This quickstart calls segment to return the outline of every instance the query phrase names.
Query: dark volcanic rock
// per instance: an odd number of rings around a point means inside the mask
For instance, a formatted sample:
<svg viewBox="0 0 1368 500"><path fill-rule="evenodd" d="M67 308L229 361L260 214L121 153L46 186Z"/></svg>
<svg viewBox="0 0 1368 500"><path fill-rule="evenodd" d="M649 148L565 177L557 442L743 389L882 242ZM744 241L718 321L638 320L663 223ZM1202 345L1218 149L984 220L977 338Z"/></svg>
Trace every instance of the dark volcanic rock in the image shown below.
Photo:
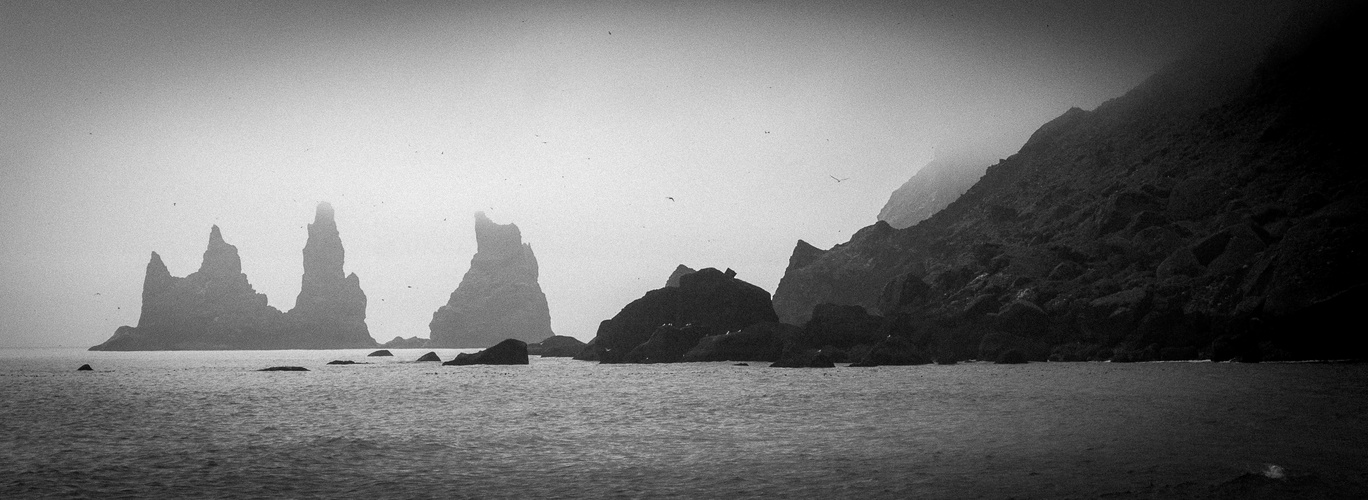
<svg viewBox="0 0 1368 500"><path fill-rule="evenodd" d="M862 306L852 305L819 304L814 309L810 319L804 326L798 337L800 344L804 346L818 348L829 346L845 349L861 344L874 344L884 339L880 332L884 318L868 314Z"/></svg>
<svg viewBox="0 0 1368 500"><path fill-rule="evenodd" d="M1011 349L1002 352L995 360L995 364L1024 364L1028 362L1027 356L1019 350Z"/></svg>
<svg viewBox="0 0 1368 500"><path fill-rule="evenodd" d="M447 303L436 311L430 324L430 346L460 348L486 347L509 338L532 342L552 336L549 311L545 295L538 284L538 264L530 245L522 243L520 230L515 224L496 225L481 212L475 215L476 251L469 269Z"/></svg>
<svg viewBox="0 0 1368 500"><path fill-rule="evenodd" d="M595 340L590 343L602 363L625 362L629 352L648 341L661 325L669 325L681 329L693 326L709 335L715 335L730 331L737 331L756 323L777 321L768 292L713 268L708 268L681 277L679 287L666 287L648 292L642 297L630 303L611 319L601 323ZM690 344L680 354L692 347Z"/></svg>
<svg viewBox="0 0 1368 500"><path fill-rule="evenodd" d="M670 325L662 325L655 330L647 341L637 346L627 353L623 361L629 363L668 363L681 361L683 355L698 344L701 339L710 335L717 335L713 329L700 325L691 325L680 328Z"/></svg>
<svg viewBox="0 0 1368 500"><path fill-rule="evenodd" d="M829 356L816 350L798 350L786 353L778 360L770 365L771 367L786 368L834 368L835 364Z"/></svg>
<svg viewBox="0 0 1368 500"><path fill-rule="evenodd" d="M932 360L931 356L917 348L909 339L895 336L889 336L871 347L868 353L856 360L851 366L866 367L885 365L915 365L930 364Z"/></svg>
<svg viewBox="0 0 1368 500"><path fill-rule="evenodd" d="M688 267L680 263L667 279L665 286L670 287L679 287L679 280L681 276L695 272L696 270Z"/></svg>
<svg viewBox="0 0 1368 500"><path fill-rule="evenodd" d="M797 338L801 331L800 327L774 322L764 322L750 325L736 332L729 332L722 335L706 336L699 340L696 345L682 356L681 361L688 362L723 361L777 361L782 353L785 344Z"/></svg>
<svg viewBox="0 0 1368 500"><path fill-rule="evenodd" d="M1090 110L1072 109L1040 128L1017 153L988 167L982 178L946 208L914 226L898 230L881 222L860 230L848 241L825 251L800 247L774 294L774 309L784 321L802 325L818 304L852 305L905 323L906 339L936 355L989 359L1015 349L1028 359L1040 359L1040 346L1054 359L1148 360L1192 357L1194 349L1215 359L1262 360L1279 359L1364 358L1368 353L1338 326L1308 327L1301 323L1319 315L1354 325L1346 297L1368 282L1368 169L1358 168L1357 136L1341 125L1366 115L1360 89L1340 77L1344 61L1359 57L1353 49L1365 8L1356 4L1315 20L1289 26L1267 50L1201 55L1175 63L1125 95Z"/></svg>
<svg viewBox="0 0 1368 500"><path fill-rule="evenodd" d="M556 335L545 339L537 343L527 345L529 355L537 355L543 357L572 357L576 356L583 351L587 344L573 337Z"/></svg>
<svg viewBox="0 0 1368 500"><path fill-rule="evenodd" d="M474 354L460 353L453 359L441 364L454 366L471 365L524 365L529 364L527 346L525 342L515 339L507 339L489 348Z"/></svg>
<svg viewBox="0 0 1368 500"><path fill-rule="evenodd" d="M384 349L371 352L368 356L373 357L394 356L389 350Z"/></svg>
<svg viewBox="0 0 1368 500"><path fill-rule="evenodd" d="M304 275L302 289L295 308L285 314L267 304L267 297L255 291L243 273L237 248L225 242L218 227L213 225L199 270L183 278L172 276L158 254L153 252L147 268L142 295L142 309L137 327L121 326L110 339L90 350L214 350L237 349L322 349L371 347L376 345L365 324L365 298L355 274L342 277L342 249L330 205L319 204L314 223L309 226L309 238L304 251Z"/></svg>
<svg viewBox="0 0 1368 500"><path fill-rule="evenodd" d="M93 368L88 364L84 364L79 367L78 367L77 371L93 371Z"/></svg>
<svg viewBox="0 0 1368 500"><path fill-rule="evenodd" d="M440 362L442 361L438 355L434 352L428 352L417 359L416 362Z"/></svg>
<svg viewBox="0 0 1368 500"><path fill-rule="evenodd" d="M297 366L277 366L273 367L270 367L258 370L259 371L309 371L308 369L303 367Z"/></svg>

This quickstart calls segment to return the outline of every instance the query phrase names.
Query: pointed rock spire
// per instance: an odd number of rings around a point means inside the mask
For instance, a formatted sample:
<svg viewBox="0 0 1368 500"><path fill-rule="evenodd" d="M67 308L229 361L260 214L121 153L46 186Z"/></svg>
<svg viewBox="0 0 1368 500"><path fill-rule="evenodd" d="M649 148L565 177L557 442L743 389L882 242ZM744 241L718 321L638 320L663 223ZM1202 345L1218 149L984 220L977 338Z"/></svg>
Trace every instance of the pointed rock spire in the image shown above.
<svg viewBox="0 0 1368 500"><path fill-rule="evenodd" d="M538 283L538 265L530 245L522 243L520 231L515 224L495 224L483 212L476 212L475 217L477 252L472 258L469 269L447 303L435 312L430 326L432 346L461 348L488 347L509 338L530 342L536 342L551 336L549 312L546 298Z"/></svg>
<svg viewBox="0 0 1368 500"><path fill-rule="evenodd" d="M229 276L241 274L241 261L236 247L225 242L217 225L213 225L207 246L199 272L212 276Z"/></svg>

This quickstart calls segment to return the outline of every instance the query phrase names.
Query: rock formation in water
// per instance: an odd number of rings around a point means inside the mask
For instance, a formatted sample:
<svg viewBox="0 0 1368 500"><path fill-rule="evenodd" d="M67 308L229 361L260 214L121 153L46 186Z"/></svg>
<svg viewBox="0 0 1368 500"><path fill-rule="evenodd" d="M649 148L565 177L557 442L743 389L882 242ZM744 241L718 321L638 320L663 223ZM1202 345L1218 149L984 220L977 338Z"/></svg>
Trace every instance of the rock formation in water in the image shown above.
<svg viewBox="0 0 1368 500"><path fill-rule="evenodd" d="M612 318L601 323L595 339L589 344L594 353L584 353L576 359L597 357L600 362L610 363L637 361L666 361L661 356L675 362L702 337L740 330L756 323L777 321L768 292L736 278L733 271L724 272L711 268L680 276L679 287L665 287L648 292L642 297L630 303ZM655 338L645 351L631 352ZM685 342L684 337L692 339L692 343Z"/></svg>
<svg viewBox="0 0 1368 500"><path fill-rule="evenodd" d="M579 354L585 348L586 344L573 337L556 335L545 339L537 343L527 345L529 355L537 355L543 357L573 357Z"/></svg>
<svg viewBox="0 0 1368 500"><path fill-rule="evenodd" d="M280 336L281 312L267 304L267 297L256 292L241 271L241 264L236 247L225 242L218 227L213 225L199 270L183 278L172 276L157 253L153 252L147 268L142 295L142 308L138 326L121 326L110 339L90 350L211 350L234 349L274 349L296 347Z"/></svg>
<svg viewBox="0 0 1368 500"><path fill-rule="evenodd" d="M526 342L534 342L552 336L547 300L538 283L538 265L530 245L522 243L520 231L515 224L495 224L482 213L476 213L475 220L477 250L467 272L447 303L436 311L430 324L430 347L462 348L487 347L506 339L517 339Z"/></svg>
<svg viewBox="0 0 1368 500"><path fill-rule="evenodd" d="M526 343L516 339L507 339L489 348L473 354L467 353L460 353L453 359L442 364L448 366L481 365L529 365L529 357Z"/></svg>
<svg viewBox="0 0 1368 500"><path fill-rule="evenodd" d="M392 339L382 344L382 347L394 349L411 348L424 348L428 347L429 339L418 337L417 336L406 338L397 336Z"/></svg>
<svg viewBox="0 0 1368 500"><path fill-rule="evenodd" d="M1194 358L1255 360L1364 357L1364 351L1330 324L1349 324L1368 282L1368 173L1352 153L1358 140L1350 124L1365 114L1361 90L1341 73L1344 63L1356 59L1355 27L1365 18L1357 5L1328 20L1291 25L1274 46L1256 56L1217 54L1176 63L1125 95L1089 111L1074 108L1041 127L1016 154L993 165L973 187L939 213L911 227L899 230L882 221L858 231L850 241L823 252L800 242L773 299L782 320L802 325L822 303L858 305L883 317L885 331L911 340L916 349L942 359L1108 359L1122 361Z"/></svg>
<svg viewBox="0 0 1368 500"><path fill-rule="evenodd" d="M295 306L286 315L288 333L305 345L326 346L330 348L363 348L377 345L369 333L365 320L367 300L355 273L344 274L344 250L334 218L333 206L325 202L317 205L314 223L308 224L308 237L303 252L303 273L301 287Z"/></svg>
<svg viewBox="0 0 1368 500"><path fill-rule="evenodd" d="M889 199L878 215L878 220L884 221L894 228L900 229L912 226L928 218L948 205L959 197L981 177L989 163L980 158L968 157L954 157L934 160L919 170L907 181L890 195Z"/></svg>
<svg viewBox="0 0 1368 500"><path fill-rule="evenodd" d="M420 357L415 361L420 362L427 362L431 361L440 362L442 361L438 355L434 352L428 352Z"/></svg>
<svg viewBox="0 0 1368 500"><path fill-rule="evenodd" d="M242 270L237 248L224 240L218 226L211 227L208 245L199 270L183 278L172 276L158 254L153 252L146 272L142 296L142 308L138 325L120 327L110 339L90 350L219 350L242 349L321 349L371 347L377 344L369 337L364 320L365 298L354 275L342 278L342 250L332 218L331 206L320 204L304 253L305 261L304 288L295 309L287 315L268 305L266 296L255 291Z"/></svg>

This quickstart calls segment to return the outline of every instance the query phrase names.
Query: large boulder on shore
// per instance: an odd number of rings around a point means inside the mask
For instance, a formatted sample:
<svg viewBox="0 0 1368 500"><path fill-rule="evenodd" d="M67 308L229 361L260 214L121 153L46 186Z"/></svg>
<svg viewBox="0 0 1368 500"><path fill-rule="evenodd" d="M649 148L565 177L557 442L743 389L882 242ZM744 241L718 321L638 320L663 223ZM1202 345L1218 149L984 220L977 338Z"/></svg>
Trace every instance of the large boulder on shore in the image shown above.
<svg viewBox="0 0 1368 500"><path fill-rule="evenodd" d="M471 365L525 365L529 363L527 344L521 340L513 339L507 339L487 349L473 354L465 353L460 353L453 359L441 364L454 366Z"/></svg>
<svg viewBox="0 0 1368 500"><path fill-rule="evenodd" d="M528 354L544 357L574 357L584 350L586 344L573 337L556 335L547 338L537 343L528 344Z"/></svg>
<svg viewBox="0 0 1368 500"><path fill-rule="evenodd" d="M711 335L740 330L750 325L763 322L777 322L778 318L771 304L769 293L756 286L736 278L734 272L723 273L713 267L680 276L678 287L665 287L648 292L642 297L630 303L612 318L601 323L595 340L591 343L600 361L605 363L626 362L631 351L649 340L662 325L669 325L682 329L691 326L707 330Z"/></svg>

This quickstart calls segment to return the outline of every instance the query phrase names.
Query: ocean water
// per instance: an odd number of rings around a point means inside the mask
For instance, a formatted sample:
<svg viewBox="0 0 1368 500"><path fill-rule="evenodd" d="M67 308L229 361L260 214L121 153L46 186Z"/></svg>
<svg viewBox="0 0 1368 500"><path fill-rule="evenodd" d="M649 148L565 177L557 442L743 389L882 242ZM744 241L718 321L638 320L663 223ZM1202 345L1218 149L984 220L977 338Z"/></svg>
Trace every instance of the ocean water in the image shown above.
<svg viewBox="0 0 1368 500"><path fill-rule="evenodd" d="M365 351L94 352L72 349L0 349L0 498L974 498L1359 497L1368 478L1368 366L1351 364L1053 363L815 369L783 369L715 363L613 366L535 356L530 365L449 367L412 361L427 350L395 349L393 358L368 358ZM308 372L256 372L277 365L307 366ZM373 364L329 367L334 358ZM457 350L437 350L446 360ZM75 371L85 362L95 371Z"/></svg>

